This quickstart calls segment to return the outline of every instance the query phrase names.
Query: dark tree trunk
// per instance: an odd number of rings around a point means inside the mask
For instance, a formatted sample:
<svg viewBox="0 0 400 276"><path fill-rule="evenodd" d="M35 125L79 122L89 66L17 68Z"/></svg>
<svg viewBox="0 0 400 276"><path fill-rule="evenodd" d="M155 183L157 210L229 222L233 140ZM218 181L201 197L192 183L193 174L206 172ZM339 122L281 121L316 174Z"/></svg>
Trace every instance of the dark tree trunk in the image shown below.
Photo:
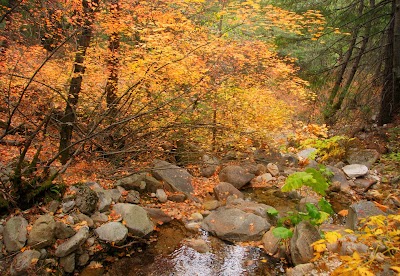
<svg viewBox="0 0 400 276"><path fill-rule="evenodd" d="M61 120L62 123L60 131L60 144L59 148L60 156L60 160L62 164L66 163L70 157L70 148L72 137L73 128L76 121L76 112L75 112L78 101L80 90L81 92L82 79L85 69L84 62L88 46L89 47L92 36L92 25L94 20L95 10L98 4L98 0L94 0L90 1L86 0L82 0L83 11L82 18L82 30L78 38L78 45L74 63L73 76L71 80L68 96L63 118Z"/></svg>

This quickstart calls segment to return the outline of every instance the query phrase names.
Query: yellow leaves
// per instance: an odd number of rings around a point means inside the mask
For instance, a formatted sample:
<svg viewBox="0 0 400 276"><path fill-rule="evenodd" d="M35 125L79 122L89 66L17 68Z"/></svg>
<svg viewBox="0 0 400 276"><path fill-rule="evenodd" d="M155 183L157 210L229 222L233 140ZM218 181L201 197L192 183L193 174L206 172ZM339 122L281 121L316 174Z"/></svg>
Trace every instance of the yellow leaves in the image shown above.
<svg viewBox="0 0 400 276"><path fill-rule="evenodd" d="M325 235L325 240L329 243L333 243L338 242L336 241L342 237L343 236L339 233L334 231L332 232L326 232Z"/></svg>
<svg viewBox="0 0 400 276"><path fill-rule="evenodd" d="M389 268L400 274L400 267L396 266L392 266Z"/></svg>

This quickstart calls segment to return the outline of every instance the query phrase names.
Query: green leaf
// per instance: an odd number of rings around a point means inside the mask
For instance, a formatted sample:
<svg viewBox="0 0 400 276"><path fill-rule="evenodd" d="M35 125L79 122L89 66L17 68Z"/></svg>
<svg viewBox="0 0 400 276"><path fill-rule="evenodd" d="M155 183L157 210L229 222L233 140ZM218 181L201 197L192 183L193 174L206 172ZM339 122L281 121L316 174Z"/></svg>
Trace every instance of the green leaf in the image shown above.
<svg viewBox="0 0 400 276"><path fill-rule="evenodd" d="M280 213L274 208L272 207L267 210L267 214L274 216L276 216Z"/></svg>
<svg viewBox="0 0 400 276"><path fill-rule="evenodd" d="M321 215L320 212L316 206L310 203L306 203L306 208L308 212L308 214L312 219L316 220L320 219Z"/></svg>
<svg viewBox="0 0 400 276"><path fill-rule="evenodd" d="M318 203L318 206L320 210L329 214L329 215L333 215L334 213L334 212L331 205L325 198L321 198Z"/></svg>
<svg viewBox="0 0 400 276"><path fill-rule="evenodd" d="M330 215L328 213L324 212L320 212L320 218L317 220L315 220L315 224L320 225L325 221L329 219Z"/></svg>
<svg viewBox="0 0 400 276"><path fill-rule="evenodd" d="M305 184L310 187L317 193L321 195L325 196L325 190L327 190L329 186L329 185L325 178L320 171L317 170L313 168L308 168L304 171L307 173L311 175L314 181L309 181L306 183Z"/></svg>
<svg viewBox="0 0 400 276"><path fill-rule="evenodd" d="M291 238L293 234L293 232L291 230L284 227L277 227L272 230L273 235L276 237L284 239Z"/></svg>
<svg viewBox="0 0 400 276"><path fill-rule="evenodd" d="M297 172L288 176L286 180L284 185L281 187L282 192L287 192L300 188L308 182L312 182L313 180L313 175L309 173L305 172Z"/></svg>

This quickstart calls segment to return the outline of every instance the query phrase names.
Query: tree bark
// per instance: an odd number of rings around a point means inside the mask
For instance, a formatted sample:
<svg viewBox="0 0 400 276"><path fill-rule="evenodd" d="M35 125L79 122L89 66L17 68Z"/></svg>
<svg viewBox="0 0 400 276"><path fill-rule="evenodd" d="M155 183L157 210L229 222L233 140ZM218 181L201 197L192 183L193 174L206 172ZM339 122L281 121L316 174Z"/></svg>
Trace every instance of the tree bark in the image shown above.
<svg viewBox="0 0 400 276"><path fill-rule="evenodd" d="M82 78L85 71L84 61L85 59L87 48L89 47L93 32L92 27L94 19L95 11L98 5L98 0L82 0L83 14L82 12L81 25L82 30L78 38L78 45L74 63L73 75L71 79L70 84L66 106L62 120L61 118L60 141L59 149L60 155L60 160L62 164L65 164L68 160L70 156L70 148L72 137L73 127L76 121L76 107L78 103L79 94L81 90L82 82Z"/></svg>

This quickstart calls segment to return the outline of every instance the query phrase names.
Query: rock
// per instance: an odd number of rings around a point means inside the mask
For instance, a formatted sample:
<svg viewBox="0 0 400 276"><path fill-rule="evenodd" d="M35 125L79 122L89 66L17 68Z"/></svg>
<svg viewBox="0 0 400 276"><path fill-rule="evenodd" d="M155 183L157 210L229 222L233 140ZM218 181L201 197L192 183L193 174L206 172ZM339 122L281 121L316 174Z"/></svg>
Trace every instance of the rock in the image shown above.
<svg viewBox="0 0 400 276"><path fill-rule="evenodd" d="M135 174L128 177L123 178L117 181L115 185L118 186L120 186L127 190L133 190L142 191L146 189L146 184L144 175L140 174Z"/></svg>
<svg viewBox="0 0 400 276"><path fill-rule="evenodd" d="M340 182L340 190L344 191L349 189L350 188L350 184L346 176L342 170L336 167L332 166L327 166L327 170L328 168L333 174L332 178L330 179L332 183L338 182L339 184Z"/></svg>
<svg viewBox="0 0 400 276"><path fill-rule="evenodd" d="M108 211L111 205L113 200L111 194L108 190L100 189L96 189L96 191L98 198L98 206L97 208L99 212L103 212Z"/></svg>
<svg viewBox="0 0 400 276"><path fill-rule="evenodd" d="M90 259L90 255L86 252L85 252L79 256L78 261L78 265L81 266L85 266L88 262Z"/></svg>
<svg viewBox="0 0 400 276"><path fill-rule="evenodd" d="M88 227L93 228L94 224L94 222L91 218L84 214L81 213L76 215L79 221L82 222L86 222L87 226L90 226Z"/></svg>
<svg viewBox="0 0 400 276"><path fill-rule="evenodd" d="M264 249L268 254L273 255L277 254L280 246L281 239L277 237L273 234L272 229L271 229L263 235L262 240L264 248Z"/></svg>
<svg viewBox="0 0 400 276"><path fill-rule="evenodd" d="M299 264L292 268L288 268L286 271L286 276L303 276L312 275L312 271L314 268L314 264L312 263L307 263L303 264Z"/></svg>
<svg viewBox="0 0 400 276"><path fill-rule="evenodd" d="M57 200L53 200L48 204L47 209L50 213L56 213L56 212L58 209L61 203Z"/></svg>
<svg viewBox="0 0 400 276"><path fill-rule="evenodd" d="M75 186L77 190L75 202L78 209L83 213L87 215L91 215L96 209L99 199L96 192L94 191L84 184L82 184Z"/></svg>
<svg viewBox="0 0 400 276"><path fill-rule="evenodd" d="M168 198L164 190L162 189L158 189L156 192L156 196L158 200L162 203L163 203L167 202Z"/></svg>
<svg viewBox="0 0 400 276"><path fill-rule="evenodd" d="M216 198L221 201L226 201L226 199L230 196L234 196L238 198L242 198L244 197L242 193L236 188L231 184L226 182L222 182L215 186L213 190Z"/></svg>
<svg viewBox="0 0 400 276"><path fill-rule="evenodd" d="M360 164L364 165L369 168L379 159L380 155L378 151L374 149L350 149L348 153L346 160L349 164Z"/></svg>
<svg viewBox="0 0 400 276"><path fill-rule="evenodd" d="M95 232L98 236L100 240L102 240L106 242L119 244L125 241L126 238L128 233L128 230L122 223L118 222L110 222L98 227L95 231Z"/></svg>
<svg viewBox="0 0 400 276"><path fill-rule="evenodd" d="M274 208L270 206L265 204L245 200L241 199L238 199L233 201L228 201L227 208L234 208L242 210L243 212L250 213L254 214L263 218L269 218L267 214L268 210Z"/></svg>
<svg viewBox="0 0 400 276"><path fill-rule="evenodd" d="M75 206L75 204L76 204L74 200L69 200L67 201L62 203L62 209L63 213L67 213L72 210Z"/></svg>
<svg viewBox="0 0 400 276"><path fill-rule="evenodd" d="M14 259L11 265L10 270L10 275L14 276L18 276L29 275L31 275L27 272L32 269L33 266L35 266L40 257L40 252L35 250L27 250L23 252L18 254Z"/></svg>
<svg viewBox="0 0 400 276"><path fill-rule="evenodd" d="M58 221L56 222L55 231L55 237L58 239L66 239L71 237L75 235L76 233L74 229L68 225L67 225L60 221Z"/></svg>
<svg viewBox="0 0 400 276"><path fill-rule="evenodd" d="M352 187L356 190L360 192L364 192L368 190L370 188L379 181L375 180L377 179L367 178L357 178L359 179L355 179L354 182L355 187Z"/></svg>
<svg viewBox="0 0 400 276"><path fill-rule="evenodd" d="M220 202L217 200L208 200L203 203L203 206L205 210L214 210L221 206Z"/></svg>
<svg viewBox="0 0 400 276"><path fill-rule="evenodd" d="M119 203L114 205L113 209L116 213L121 215L123 220L125 221L125 225L128 229L130 233L137 236L142 237L148 234L153 231L154 226L148 216L146 211L141 207L136 205L125 203Z"/></svg>
<svg viewBox="0 0 400 276"><path fill-rule="evenodd" d="M194 221L199 222L203 220L203 215L200 213L197 212L192 214L191 215L189 219L192 221Z"/></svg>
<svg viewBox="0 0 400 276"><path fill-rule="evenodd" d="M331 204L332 208L336 214L337 213L350 207L349 206L353 203L353 195L348 192L342 191L338 191L340 192L330 192L328 195L328 200Z"/></svg>
<svg viewBox="0 0 400 276"><path fill-rule="evenodd" d="M203 229L224 240L233 241L242 241L259 240L265 232L270 229L270 224L263 218L250 213L246 213L238 209L230 209L222 207L213 212L204 219L201 225Z"/></svg>
<svg viewBox="0 0 400 276"><path fill-rule="evenodd" d="M122 194L120 190L119 192L119 190L115 188L116 189L112 189L108 190L112 199L112 201L116 203L120 201Z"/></svg>
<svg viewBox="0 0 400 276"><path fill-rule="evenodd" d="M187 170L184 169L172 164L165 161L159 160L155 160L154 163L153 175L157 178L164 181L166 183L175 191L185 192L183 193L188 194L193 193L194 189L192 183L193 177L189 174Z"/></svg>
<svg viewBox="0 0 400 276"><path fill-rule="evenodd" d="M268 172L273 176L275 177L279 175L279 169L277 165L272 163L268 163L266 169L267 167Z"/></svg>
<svg viewBox="0 0 400 276"><path fill-rule="evenodd" d="M201 239L189 239L191 240L187 240L186 243L187 246L194 249L195 250L200 253L206 253L210 251L210 248L205 240Z"/></svg>
<svg viewBox="0 0 400 276"><path fill-rule="evenodd" d="M155 178L153 176L145 174L147 175L144 176L144 180L146 184L146 191L151 193L155 193L157 189L161 189L163 188L163 184Z"/></svg>
<svg viewBox="0 0 400 276"><path fill-rule="evenodd" d="M309 157L317 151L317 149L313 148L308 148L306 149L305 149L297 153L297 155L300 159L304 160L305 159L314 159Z"/></svg>
<svg viewBox="0 0 400 276"><path fill-rule="evenodd" d="M318 207L318 205L319 199L314 195L307 195L301 199L299 203L298 210L301 212L306 212L307 214L307 209L306 204L309 203L313 204L314 206Z"/></svg>
<svg viewBox="0 0 400 276"><path fill-rule="evenodd" d="M140 194L139 192L135 190L130 190L132 191L129 191L126 197L125 201L126 203L139 204L140 202Z"/></svg>
<svg viewBox="0 0 400 276"><path fill-rule="evenodd" d="M319 232L316 227L312 225L307 221L301 221L295 228L293 235L290 241L290 247L292 262L296 265L303 264L308 262L314 257L313 253L314 253L313 249L311 245L313 243L321 238Z"/></svg>
<svg viewBox="0 0 400 276"><path fill-rule="evenodd" d="M220 162L217 157L207 155L203 155L202 159L203 163L202 167L201 165L200 172L201 176L206 177L211 177L216 171L220 163Z"/></svg>
<svg viewBox="0 0 400 276"><path fill-rule="evenodd" d="M6 249L8 252L12 252L19 251L23 246L24 248L27 238L27 229L28 223L25 218L24 218L20 216L16 216L9 219L6 223L4 229L3 238Z"/></svg>
<svg viewBox="0 0 400 276"><path fill-rule="evenodd" d="M368 173L368 167L364 165L358 164L352 164L350 165L345 166L341 169L346 173L347 176L351 178L355 178L359 177L364 176Z"/></svg>
<svg viewBox="0 0 400 276"><path fill-rule="evenodd" d="M39 249L44 248L51 245L55 242L55 237L56 223L54 219L51 215L42 215L35 221L29 234L28 240L28 244L34 249Z"/></svg>
<svg viewBox="0 0 400 276"><path fill-rule="evenodd" d="M100 224L108 221L108 216L106 214L98 212L95 212L91 217L92 221L93 219L94 224Z"/></svg>
<svg viewBox="0 0 400 276"><path fill-rule="evenodd" d="M243 168L239 166L234 165L230 165L222 169L219 174L219 178L221 182L227 182L231 184L236 188L239 189L251 181L255 176L254 174L249 173Z"/></svg>
<svg viewBox="0 0 400 276"><path fill-rule="evenodd" d="M80 247L86 240L89 236L89 227L85 226L82 226L76 234L63 243L58 246L55 252L55 256L58 257L64 257L72 253Z"/></svg>
<svg viewBox="0 0 400 276"><path fill-rule="evenodd" d="M72 273L75 269L75 253L73 253L69 255L64 257L60 258L60 265L63 269L64 271L68 273Z"/></svg>
<svg viewBox="0 0 400 276"><path fill-rule="evenodd" d="M199 222L191 221L189 222L184 225L187 230L197 233L195 232L198 232L201 227L201 223Z"/></svg>
<svg viewBox="0 0 400 276"><path fill-rule="evenodd" d="M349 209L348 215L346 223L346 227L347 227L352 230L356 230L359 225L361 219L366 218L372 216L381 215L385 215L385 213L378 208L373 202L367 201L361 201L359 202L351 205Z"/></svg>
<svg viewBox="0 0 400 276"><path fill-rule="evenodd" d="M263 174L258 176L253 179L252 178L251 185L253 187L266 187L270 184L267 183L275 179L270 173L265 173Z"/></svg>
<svg viewBox="0 0 400 276"><path fill-rule="evenodd" d="M148 214L152 220L154 222L160 224L168 223L168 222L172 221L172 218L160 209L154 208L144 208L144 209Z"/></svg>
<svg viewBox="0 0 400 276"><path fill-rule="evenodd" d="M298 166L299 161L296 155L288 153L289 154L283 154L280 160L280 163L284 166L290 166L290 167L294 166L294 167Z"/></svg>
<svg viewBox="0 0 400 276"><path fill-rule="evenodd" d="M175 202L184 202L187 198L187 196L185 194L181 193L176 193L178 194L173 194L168 196L168 200Z"/></svg>

